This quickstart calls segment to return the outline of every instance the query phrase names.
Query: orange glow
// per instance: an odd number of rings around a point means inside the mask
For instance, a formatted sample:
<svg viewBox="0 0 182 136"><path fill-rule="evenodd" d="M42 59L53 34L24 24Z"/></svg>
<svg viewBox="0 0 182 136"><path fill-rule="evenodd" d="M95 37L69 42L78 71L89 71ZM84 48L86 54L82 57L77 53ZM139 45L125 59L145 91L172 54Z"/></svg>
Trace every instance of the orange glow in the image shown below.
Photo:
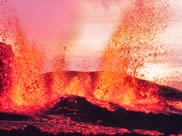
<svg viewBox="0 0 182 136"><path fill-rule="evenodd" d="M14 112L12 111L19 112L24 112L28 113L30 112L34 112L45 106L48 97L44 94L46 93L43 82L39 75L42 69L43 63L43 57L40 52L36 49L34 45L30 46L26 39L25 35L22 31L22 29L18 21L16 20L13 25L9 27L14 27L15 31L15 56L14 56L12 64L10 64L12 69L12 86L10 90L5 90L3 100L6 101L2 103L2 109L0 110ZM12 20L14 19L13 17Z"/></svg>
<svg viewBox="0 0 182 136"><path fill-rule="evenodd" d="M163 2L165 1L158 2L158 4L156 0L148 1L150 0L144 0L143 3L138 5L138 1L131 3L130 7L126 11L123 16L117 30L114 32L112 37L108 44L103 57L103 66L104 72L101 73L98 82L94 95L98 99L103 100L111 102L116 103L128 109L143 111L144 109L136 105L144 105L142 106L150 105L146 111L152 109L152 112L157 112L159 107L152 106L156 104L160 101L154 94L158 89L157 87L149 88L144 87L137 88L138 84L134 77L136 76L136 70L143 65L146 58L151 58L156 59L160 52L157 52L156 47L151 45L157 41L156 37L158 33L166 27L168 14L166 5ZM127 75L129 70L130 70L131 79L128 79ZM150 53L152 49L153 53ZM157 13L160 12L160 15Z"/></svg>
<svg viewBox="0 0 182 136"><path fill-rule="evenodd" d="M149 112L157 113L161 112L170 111L169 105L174 105L174 102L165 102L164 98L159 96L159 87L156 85L152 85L141 83L136 78L138 69L143 66L146 59L158 60L158 57L162 55L160 49L165 50L157 35L167 27L168 19L168 8L167 1L151 0L144 0L141 4L138 0L134 1L132 0L129 6L124 13L117 28L113 33L109 41L102 57L102 72L98 72L98 75L95 77L88 73L70 74L69 72L65 72L66 68L65 58L67 44L65 45L58 58L55 64L49 80L44 79L40 75L44 62L44 55L41 54L35 46L29 45L28 41L19 23L15 21L14 28L15 26L15 55L14 60L12 63L12 88L5 91L1 99L1 110L4 111L14 112L33 113L39 112L53 104L57 99L61 97L73 95L85 97L89 101L94 104L113 110L108 103L113 103L123 107L129 110ZM162 71L157 71L151 67L153 72L149 78ZM181 109L181 102L177 102L177 104L175 103L177 109Z"/></svg>

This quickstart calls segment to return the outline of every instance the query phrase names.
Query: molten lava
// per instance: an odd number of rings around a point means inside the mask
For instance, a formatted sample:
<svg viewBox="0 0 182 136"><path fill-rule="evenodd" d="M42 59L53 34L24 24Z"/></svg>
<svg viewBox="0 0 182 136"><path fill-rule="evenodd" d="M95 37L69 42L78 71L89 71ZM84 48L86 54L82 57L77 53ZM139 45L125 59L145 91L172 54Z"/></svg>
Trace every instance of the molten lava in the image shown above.
<svg viewBox="0 0 182 136"><path fill-rule="evenodd" d="M102 59L102 71L97 76L93 77L88 73L83 73L72 75L63 71L66 69L65 62L65 50L63 50L62 56L56 63L49 80L45 80L40 74L42 69L43 69L44 59L43 55L36 49L36 46L30 45L17 19L12 23L8 24L13 26L15 40L14 45L14 54L9 57L4 54L3 48L0 48L1 56L0 58L3 63L1 68L6 72L1 73L1 83L4 88L1 92L0 105L1 111L8 112L14 112L30 114L39 112L48 108L60 97L75 95L84 97L92 103L113 110L110 106L109 103L117 104L129 110L151 112L157 113L160 112L170 111L170 106L174 104L177 109L182 109L181 102L175 101L175 105L172 101L169 102L159 96L159 89L156 85L148 86L144 84L140 84L135 77L138 69L147 61L151 60L153 61L158 60L158 57L165 52L161 42L158 36L167 26L168 18L168 7L166 0L144 0L141 4L138 0L134 1L132 0L128 8L124 13L117 28L113 33L113 34L105 49ZM7 88L5 84L10 84L7 82L11 82L11 86ZM9 54L12 54L11 51L7 51ZM7 45L1 44L3 47ZM7 79L3 78L7 76Z"/></svg>
<svg viewBox="0 0 182 136"><path fill-rule="evenodd" d="M151 112L150 107L154 113L158 111L158 107L152 106L159 103L160 101L156 95L158 88L156 87L151 88L147 88L144 86L138 88L138 84L135 80L135 78L129 80L127 75L129 74L134 77L136 77L136 73L137 69L141 67L147 59L156 59L161 53L157 51L164 49L158 45L161 43L155 43L158 41L157 36L162 30L166 27L168 19L168 8L164 1L148 0L144 0L142 4L138 1L131 3L130 7L125 11L120 24L116 30L113 34L106 48L103 58L103 67L104 71L100 74L97 86L94 92L94 96L98 99L110 102L116 103L129 109L143 111L148 111L136 105L142 105ZM151 106L146 108L147 104ZM158 46L158 49L155 47Z"/></svg>
<svg viewBox="0 0 182 136"><path fill-rule="evenodd" d="M11 65L12 72L8 74L12 75L11 76L11 79L7 79L13 82L10 89L6 89L2 96L2 98L4 102L1 103L1 110L3 111L16 112L28 112L26 113L37 111L37 109L40 110L40 107L43 107L47 101L48 97L47 98L45 87L44 89L43 81L40 77L40 71L42 70L43 60L42 56L40 54L36 48L30 46L27 41L25 35L21 30L21 27L17 21L15 21L13 25L14 25L16 31L15 32L16 36L15 40L15 52L13 58L12 56L13 60L8 64ZM8 52L11 53L11 50ZM3 58L2 61L4 61ZM8 45L3 45L6 46Z"/></svg>

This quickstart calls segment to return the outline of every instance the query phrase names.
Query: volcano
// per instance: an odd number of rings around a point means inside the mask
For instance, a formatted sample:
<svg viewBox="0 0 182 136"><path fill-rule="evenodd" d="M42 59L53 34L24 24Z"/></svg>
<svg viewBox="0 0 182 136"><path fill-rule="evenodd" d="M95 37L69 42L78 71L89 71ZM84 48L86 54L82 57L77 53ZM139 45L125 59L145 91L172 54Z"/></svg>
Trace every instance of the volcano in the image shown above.
<svg viewBox="0 0 182 136"><path fill-rule="evenodd" d="M35 105L27 104L23 105L28 100L34 100L28 97L34 97L29 90L30 86L23 85L27 88L24 93L14 98L22 97L24 103L16 103L21 105L15 105L15 109L11 109L14 105L9 98L9 94L7 90L11 91L12 83L12 69L11 64L13 61L14 55L11 46L1 43L0 52L1 50L1 76L0 81L1 97L0 127L0 135L6 136L13 135L44 135L51 136L55 135L59 136L66 135L138 135L163 135L182 134L182 111L180 107L182 100L182 91L170 87L157 84L153 82L140 79L128 75L124 78L124 82L118 90L121 90L118 95L123 92L122 87L129 92L131 87L135 88L135 92L136 100L142 101L142 103L133 103L126 105L122 103L116 103L119 101L111 101L103 99L99 99L94 95L93 91L97 87L97 83L100 75L103 71L90 72L72 71L60 71L56 73L56 77L60 77L66 81L58 80L57 85L62 85L62 92L54 92L57 86L53 86L55 81L55 72L51 72L43 74L35 74L38 80L39 78L44 84L44 92L46 92L48 100L54 98L54 100L50 101L36 111L32 108L36 109L39 104L35 101ZM27 111L20 108L25 108L30 106ZM4 101L3 97L8 98L8 101ZM112 71L112 75L119 74ZM8 110L3 110L4 106ZM41 97L41 94L36 94L40 97ZM149 98L151 97L155 97L157 99ZM40 100L45 101L42 97ZM33 84L37 85L37 81ZM10 108L6 105L10 104ZM112 95L114 100L116 98ZM25 97L26 94L30 95Z"/></svg>
<svg viewBox="0 0 182 136"><path fill-rule="evenodd" d="M118 24L108 40L100 59L101 71L88 72L78 71L67 71L66 53L71 47L66 43L59 49L60 53L50 73L41 74L44 68L45 62L45 54L40 52L37 47L30 42L20 23L14 14L1 19L4 38L3 41L11 41L13 46L4 43L0 43L0 135L4 136L15 135L49 135L47 136L60 135L118 135L182 135L182 91L171 87L157 84L157 82L144 80L137 78L138 71L145 63L149 62L153 64L162 64L166 62L163 58L166 58L167 52L159 36L167 28L169 20L169 5L167 1L145 0L141 2L133 0L128 6L118 21Z"/></svg>
<svg viewBox="0 0 182 136"><path fill-rule="evenodd" d="M165 112L157 114L151 113L140 112L127 110L121 106L110 102L108 104L113 110L109 110L101 106L96 105L92 103L83 97L72 95L66 95L57 99L52 107L39 113L28 115L23 114L0 112L0 134L5 136L14 135L44 135L51 136L55 135L59 136L66 135L163 135L178 134L182 133L182 111L178 110L173 107L166 104L166 108L169 108L175 112ZM146 84L149 88L152 86L158 86L160 91L159 92L159 96L167 101L182 101L182 91L170 87L159 85L148 81L137 79L138 84ZM70 71L65 73L69 78L73 78L79 74L88 74L92 77L93 81L93 86L95 80L99 72L80 72ZM51 80L52 73L47 73L40 76L46 80ZM131 76L128 76L128 80L130 80Z"/></svg>

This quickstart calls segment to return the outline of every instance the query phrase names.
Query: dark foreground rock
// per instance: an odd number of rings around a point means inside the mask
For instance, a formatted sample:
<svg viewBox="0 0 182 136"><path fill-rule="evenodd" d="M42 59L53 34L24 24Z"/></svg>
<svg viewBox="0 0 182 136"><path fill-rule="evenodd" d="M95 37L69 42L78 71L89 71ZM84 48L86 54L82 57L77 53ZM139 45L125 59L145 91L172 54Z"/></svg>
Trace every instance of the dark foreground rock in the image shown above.
<svg viewBox="0 0 182 136"><path fill-rule="evenodd" d="M163 133L167 133L171 134L175 133L177 134L181 132L182 132L182 116L177 114L172 114L166 115L161 113L159 114L148 113L140 112L128 111L121 107L119 108L115 111L110 111L105 108L102 108L89 102L84 98L80 97L73 96L70 98L60 98L60 100L53 108L46 112L46 114L59 115L63 114L63 115L71 117L72 120L97 124L104 126L108 126L121 128L125 128L129 130L138 129L151 130L155 130Z"/></svg>

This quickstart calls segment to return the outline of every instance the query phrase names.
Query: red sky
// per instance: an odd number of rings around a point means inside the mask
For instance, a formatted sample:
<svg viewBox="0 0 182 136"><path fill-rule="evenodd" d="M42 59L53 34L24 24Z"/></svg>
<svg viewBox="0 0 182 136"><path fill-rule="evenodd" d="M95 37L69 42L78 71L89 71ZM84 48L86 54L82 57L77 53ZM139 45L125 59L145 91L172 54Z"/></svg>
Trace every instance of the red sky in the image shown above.
<svg viewBox="0 0 182 136"><path fill-rule="evenodd" d="M99 59L110 36L116 27L119 18L122 14L122 12L127 6L129 0L53 0L55 1L47 0L31 0L27 1L23 0L8 0L5 4L15 9L18 18L28 36L29 40L36 42L37 47L42 51L44 51L47 58L45 67L45 71L51 71L52 61L59 55L60 49L62 46L62 40L68 40L72 42L67 46L71 47L67 53L68 59L70 63L70 69L75 69L79 70L85 59L88 61L84 62L88 65L90 70L94 70L98 68L99 63ZM182 28L182 0L169 0L172 8L175 13L175 15L166 31L161 36L166 44L170 46L170 54L173 60L172 63L174 63L178 71L181 72L182 77L182 34L181 36Z"/></svg>

